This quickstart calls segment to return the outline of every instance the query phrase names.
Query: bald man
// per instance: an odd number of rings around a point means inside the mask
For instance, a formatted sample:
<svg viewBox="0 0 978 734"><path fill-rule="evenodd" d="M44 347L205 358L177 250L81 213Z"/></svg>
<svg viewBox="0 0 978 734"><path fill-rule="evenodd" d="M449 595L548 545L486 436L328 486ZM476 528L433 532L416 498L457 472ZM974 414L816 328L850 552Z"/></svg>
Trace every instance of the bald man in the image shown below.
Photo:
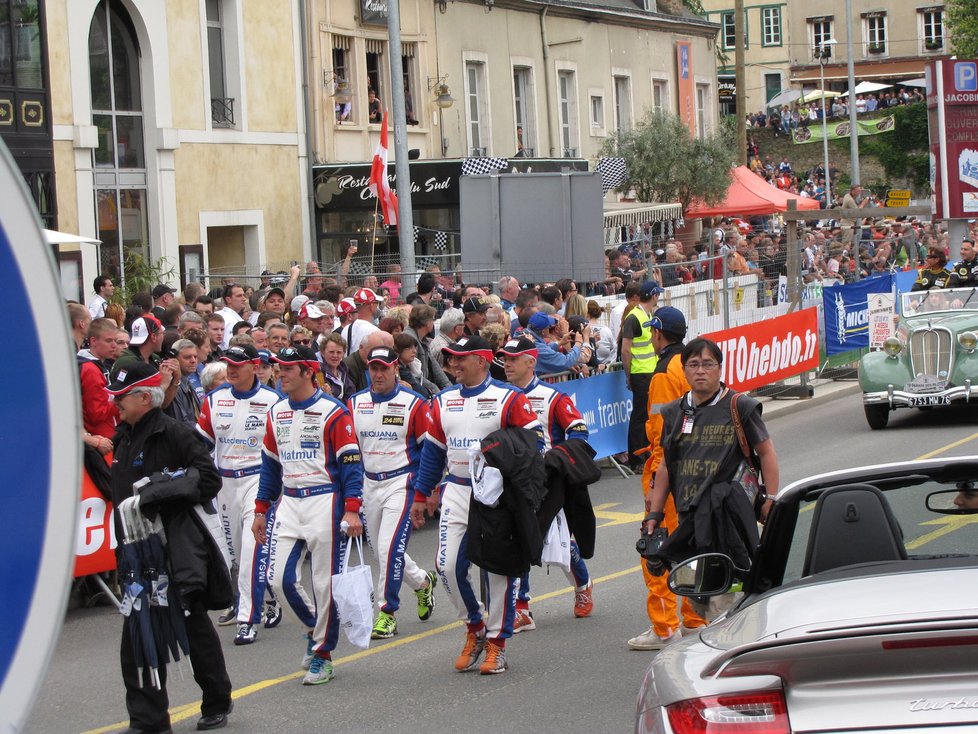
<svg viewBox="0 0 978 734"><path fill-rule="evenodd" d="M361 341L356 351L343 360L347 367L356 392L366 389L369 385L369 374L367 366L367 356L371 350L377 347L394 348L393 336L388 332L378 330L370 333Z"/></svg>

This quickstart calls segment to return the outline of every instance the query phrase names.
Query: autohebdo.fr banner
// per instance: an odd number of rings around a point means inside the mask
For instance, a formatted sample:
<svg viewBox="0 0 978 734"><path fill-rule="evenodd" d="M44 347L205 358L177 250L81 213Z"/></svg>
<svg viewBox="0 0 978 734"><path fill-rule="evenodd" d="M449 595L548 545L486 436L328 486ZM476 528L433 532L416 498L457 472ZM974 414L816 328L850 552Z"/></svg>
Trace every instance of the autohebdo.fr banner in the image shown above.
<svg viewBox="0 0 978 734"><path fill-rule="evenodd" d="M81 499L78 508L78 519L75 554L74 578L112 570L116 567L115 549L116 545L112 504L105 500L89 476L88 471L83 471Z"/></svg>
<svg viewBox="0 0 978 734"><path fill-rule="evenodd" d="M727 386L739 391L746 391L817 368L819 359L817 308L809 308L801 311L735 328L704 335L718 344L723 353L723 381Z"/></svg>

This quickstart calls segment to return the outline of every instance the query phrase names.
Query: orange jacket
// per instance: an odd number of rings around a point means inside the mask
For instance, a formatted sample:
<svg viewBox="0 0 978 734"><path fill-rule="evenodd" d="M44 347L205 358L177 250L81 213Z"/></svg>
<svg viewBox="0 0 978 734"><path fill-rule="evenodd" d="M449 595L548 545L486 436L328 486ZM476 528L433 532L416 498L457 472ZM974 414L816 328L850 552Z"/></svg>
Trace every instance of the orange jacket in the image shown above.
<svg viewBox="0 0 978 734"><path fill-rule="evenodd" d="M680 355L683 345L677 343L668 346L663 350L651 381L648 403L648 418L646 424L646 434L649 441L649 455L643 470L642 482L643 492L648 495L654 475L663 457L663 450L660 444L662 425L661 409L667 404L680 398L690 389L681 364Z"/></svg>

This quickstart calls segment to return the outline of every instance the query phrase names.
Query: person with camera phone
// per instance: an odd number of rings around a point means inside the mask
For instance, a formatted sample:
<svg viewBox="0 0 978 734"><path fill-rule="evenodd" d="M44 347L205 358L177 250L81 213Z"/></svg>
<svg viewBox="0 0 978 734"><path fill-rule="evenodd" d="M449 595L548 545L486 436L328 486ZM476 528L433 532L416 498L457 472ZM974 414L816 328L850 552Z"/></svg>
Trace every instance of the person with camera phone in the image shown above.
<svg viewBox="0 0 978 734"><path fill-rule="evenodd" d="M748 568L759 539L757 521L763 523L779 485L779 467L773 442L761 417L761 405L757 400L729 389L721 380L723 355L718 345L708 339L698 338L685 345L680 354L684 377L691 388L682 397L659 408L662 419L662 460L657 467L649 493L647 530L651 532L664 523L666 499L671 495L679 518L678 528L661 549L661 555L672 561L679 561L701 553L718 552L727 554L738 568ZM721 604L711 603L711 618L733 605L733 595L726 595ZM701 540L707 534L714 540L706 548ZM711 525L712 532L703 534L703 524Z"/></svg>

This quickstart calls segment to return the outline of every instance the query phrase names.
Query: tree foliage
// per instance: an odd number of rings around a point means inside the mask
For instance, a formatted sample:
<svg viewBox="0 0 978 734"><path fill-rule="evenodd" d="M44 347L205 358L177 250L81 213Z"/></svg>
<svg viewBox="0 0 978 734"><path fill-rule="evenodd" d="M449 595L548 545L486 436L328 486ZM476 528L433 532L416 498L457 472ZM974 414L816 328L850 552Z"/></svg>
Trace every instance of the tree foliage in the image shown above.
<svg viewBox="0 0 978 734"><path fill-rule="evenodd" d="M702 200L711 206L723 200L730 182L730 167L735 159L735 145L730 125L721 125L718 131L702 139L692 137L686 124L675 114L652 110L631 129L614 133L603 145L603 155L624 157L628 167L628 179L618 190L622 192L634 191L640 202L680 202L686 211L694 200Z"/></svg>
<svg viewBox="0 0 978 734"><path fill-rule="evenodd" d="M975 58L978 54L978 0L946 0L945 7L945 13L946 33L950 40L953 53L960 58Z"/></svg>
<svg viewBox="0 0 978 734"><path fill-rule="evenodd" d="M893 132L860 139L860 146L863 151L877 156L888 178L909 180L915 189L926 189L929 180L928 133L928 117L925 103L921 102L912 105L892 107L887 112L894 115L895 123Z"/></svg>

